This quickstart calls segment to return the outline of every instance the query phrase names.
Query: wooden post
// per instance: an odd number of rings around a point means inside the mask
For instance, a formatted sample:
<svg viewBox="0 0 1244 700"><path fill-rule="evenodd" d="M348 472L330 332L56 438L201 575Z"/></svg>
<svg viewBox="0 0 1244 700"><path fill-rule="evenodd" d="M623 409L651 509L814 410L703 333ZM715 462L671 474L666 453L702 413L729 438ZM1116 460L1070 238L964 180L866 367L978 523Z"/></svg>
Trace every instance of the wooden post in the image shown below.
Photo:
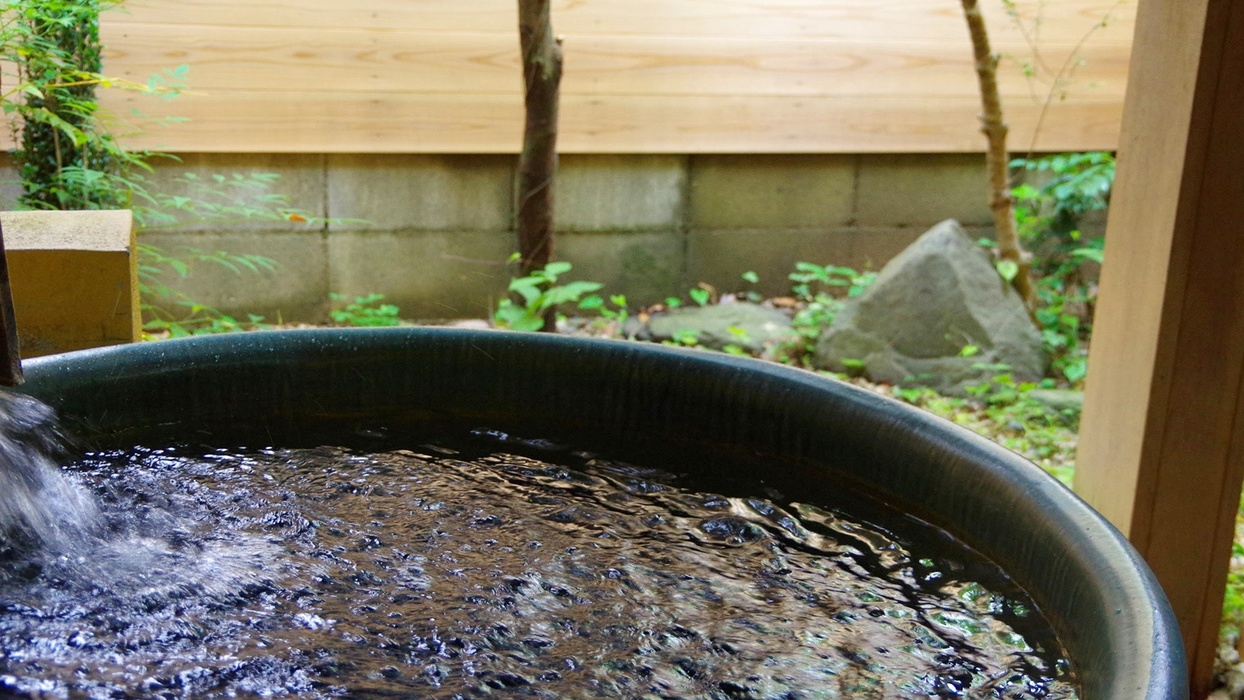
<svg viewBox="0 0 1244 700"><path fill-rule="evenodd" d="M1105 258L1089 371L1076 480L1077 490L1129 536L1159 578L1177 614L1188 652L1194 699L1208 693L1244 463L1244 137L1244 0L1141 0L1121 138L1118 172L1107 231Z"/></svg>
<svg viewBox="0 0 1244 700"><path fill-rule="evenodd" d="M3 240L2 226L0 229L0 385L15 386L23 381L20 353L20 344L16 324L12 292L6 255Z"/></svg>

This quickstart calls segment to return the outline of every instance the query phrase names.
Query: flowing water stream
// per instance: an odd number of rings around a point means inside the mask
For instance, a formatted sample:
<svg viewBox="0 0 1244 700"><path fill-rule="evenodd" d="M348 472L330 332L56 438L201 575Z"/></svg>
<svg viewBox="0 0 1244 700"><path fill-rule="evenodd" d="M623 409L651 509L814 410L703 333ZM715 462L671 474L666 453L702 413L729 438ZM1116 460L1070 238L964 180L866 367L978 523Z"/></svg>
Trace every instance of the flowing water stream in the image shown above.
<svg viewBox="0 0 1244 700"><path fill-rule="evenodd" d="M0 456L10 462L0 476L0 520L5 532L0 574L0 692L21 697L248 697L463 698L493 696L647 698L1074 698L1073 675L1048 627L1027 597L986 561L911 518L883 525L848 513L839 504L782 494L755 475L716 480L679 471L676 464L649 468L488 431L373 452L340 447L235 449L159 445L87 454L57 471L49 458L46 408L9 401Z"/></svg>

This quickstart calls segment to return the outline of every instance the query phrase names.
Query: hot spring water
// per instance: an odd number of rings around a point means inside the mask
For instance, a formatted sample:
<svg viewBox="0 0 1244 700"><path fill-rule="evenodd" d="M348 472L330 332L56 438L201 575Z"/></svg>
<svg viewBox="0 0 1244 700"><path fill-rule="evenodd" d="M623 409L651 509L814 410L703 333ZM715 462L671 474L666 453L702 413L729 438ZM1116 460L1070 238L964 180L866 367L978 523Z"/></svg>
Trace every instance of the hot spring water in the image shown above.
<svg viewBox="0 0 1244 700"><path fill-rule="evenodd" d="M48 453L54 441L47 409L30 400L4 401L0 505L5 545L0 571L0 691L30 697L475 697L479 696L729 698L1076 697L1062 650L1030 600L996 568L931 527L853 498L786 493L745 474L708 480L685 473L675 461L647 467L487 431L365 450L336 447L227 449L163 446L86 454L59 471Z"/></svg>

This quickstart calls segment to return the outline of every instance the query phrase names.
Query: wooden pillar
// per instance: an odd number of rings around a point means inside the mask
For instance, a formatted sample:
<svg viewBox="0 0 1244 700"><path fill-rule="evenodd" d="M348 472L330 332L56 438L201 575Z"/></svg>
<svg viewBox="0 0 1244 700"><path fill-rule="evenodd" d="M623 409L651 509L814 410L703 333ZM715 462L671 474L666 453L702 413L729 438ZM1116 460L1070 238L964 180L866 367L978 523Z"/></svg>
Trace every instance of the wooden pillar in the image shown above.
<svg viewBox="0 0 1244 700"><path fill-rule="evenodd" d="M1125 532L1154 569L1177 614L1189 656L1194 699L1208 692L1236 512L1244 476L1244 203L1244 0L1140 0L1120 145L1118 176L1112 201L1082 426L1076 490Z"/></svg>

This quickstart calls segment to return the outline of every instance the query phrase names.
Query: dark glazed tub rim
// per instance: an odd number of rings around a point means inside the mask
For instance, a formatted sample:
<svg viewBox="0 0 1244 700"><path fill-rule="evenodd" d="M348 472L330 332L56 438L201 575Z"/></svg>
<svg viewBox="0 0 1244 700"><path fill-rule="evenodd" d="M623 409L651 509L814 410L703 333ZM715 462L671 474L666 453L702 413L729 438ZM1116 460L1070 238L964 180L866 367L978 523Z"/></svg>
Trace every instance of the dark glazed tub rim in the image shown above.
<svg viewBox="0 0 1244 700"><path fill-rule="evenodd" d="M88 438L157 424L183 428L228 420L292 430L318 420L365 421L399 412L420 420L446 416L502 423L524 417L580 430L609 430L621 435L728 446L738 451L778 455L841 473L870 487L892 503L946 529L994 560L1031 594L1056 629L1082 679L1085 700L1183 699L1189 695L1183 651L1173 614L1153 575L1121 534L1079 498L1030 462L964 429L915 408L812 373L750 359L636 343L505 332L427 328L257 332L111 347L25 361L25 391L53 405L71 428Z"/></svg>

